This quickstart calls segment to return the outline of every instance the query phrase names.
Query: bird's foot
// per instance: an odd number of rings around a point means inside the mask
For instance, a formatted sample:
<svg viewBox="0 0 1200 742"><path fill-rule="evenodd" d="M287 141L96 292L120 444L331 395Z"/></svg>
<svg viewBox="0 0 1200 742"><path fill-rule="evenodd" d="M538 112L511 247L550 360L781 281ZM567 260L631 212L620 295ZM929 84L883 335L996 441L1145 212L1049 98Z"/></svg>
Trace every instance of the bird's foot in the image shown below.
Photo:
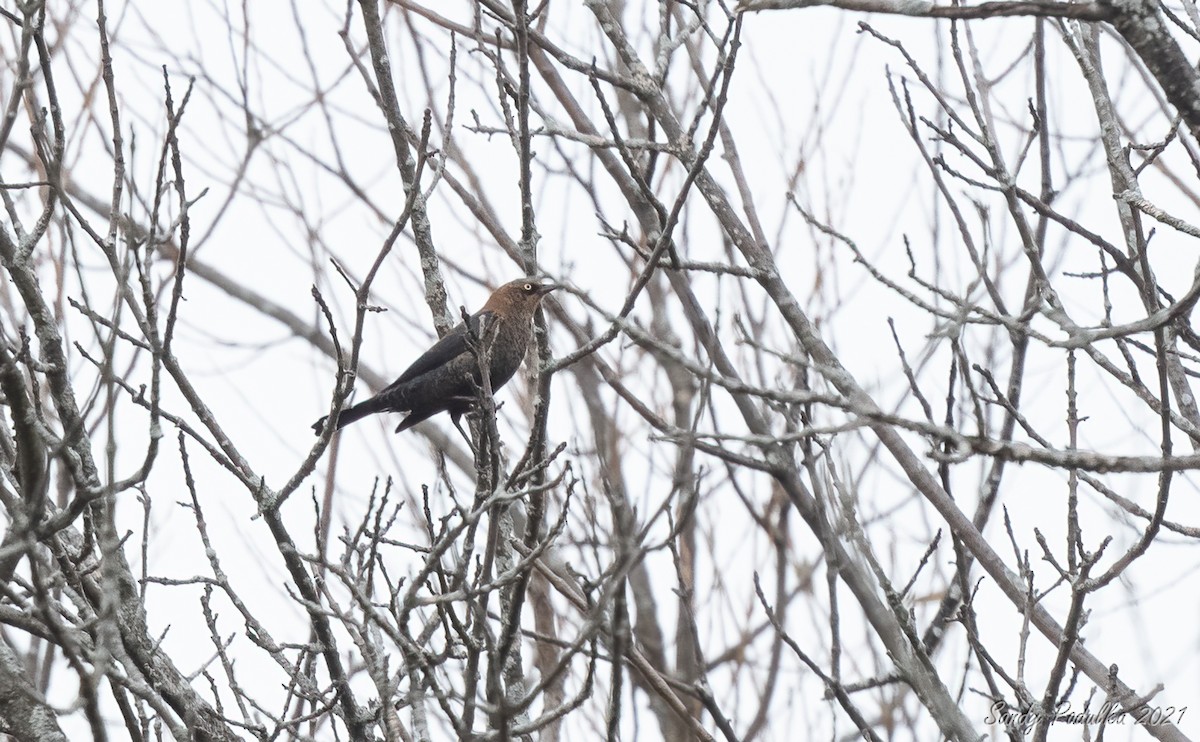
<svg viewBox="0 0 1200 742"><path fill-rule="evenodd" d="M452 421L455 427L462 436L473 456L473 457L478 453L471 438L461 424L461 415L452 415Z"/></svg>

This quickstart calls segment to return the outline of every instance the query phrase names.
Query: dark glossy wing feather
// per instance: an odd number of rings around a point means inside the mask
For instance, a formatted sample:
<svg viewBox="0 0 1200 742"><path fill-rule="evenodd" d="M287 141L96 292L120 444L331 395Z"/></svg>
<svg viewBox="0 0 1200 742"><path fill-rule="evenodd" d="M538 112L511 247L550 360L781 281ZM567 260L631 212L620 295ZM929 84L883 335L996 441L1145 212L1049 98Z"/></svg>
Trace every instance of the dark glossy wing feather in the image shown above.
<svg viewBox="0 0 1200 742"><path fill-rule="evenodd" d="M391 386L396 386L442 366L461 354L469 352L467 341L467 335L464 324L460 323L432 346L428 350L409 366ZM480 318L485 315L492 316L494 312L489 311L476 313L469 318L473 331L478 332Z"/></svg>

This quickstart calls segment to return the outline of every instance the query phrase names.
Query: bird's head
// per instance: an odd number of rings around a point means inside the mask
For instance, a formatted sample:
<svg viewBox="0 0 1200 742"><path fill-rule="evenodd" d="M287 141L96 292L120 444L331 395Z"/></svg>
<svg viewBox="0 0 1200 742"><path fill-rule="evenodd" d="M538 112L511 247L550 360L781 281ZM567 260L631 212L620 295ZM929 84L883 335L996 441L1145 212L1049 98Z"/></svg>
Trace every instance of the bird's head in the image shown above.
<svg viewBox="0 0 1200 742"><path fill-rule="evenodd" d="M506 283L498 288L491 296L482 309L496 311L504 314L515 312L531 316L541 301L546 295L560 287L558 284L534 277L528 277Z"/></svg>

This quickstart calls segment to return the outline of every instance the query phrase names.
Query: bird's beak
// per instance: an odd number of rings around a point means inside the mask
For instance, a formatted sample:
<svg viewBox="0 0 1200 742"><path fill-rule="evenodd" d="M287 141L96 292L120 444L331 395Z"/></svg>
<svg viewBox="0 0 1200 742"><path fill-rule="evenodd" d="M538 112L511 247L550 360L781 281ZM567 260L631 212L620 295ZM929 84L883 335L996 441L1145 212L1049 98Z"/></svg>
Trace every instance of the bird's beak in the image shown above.
<svg viewBox="0 0 1200 742"><path fill-rule="evenodd" d="M539 294L543 296L549 294L549 293L563 287L560 285L552 282L550 283L541 284L537 289Z"/></svg>

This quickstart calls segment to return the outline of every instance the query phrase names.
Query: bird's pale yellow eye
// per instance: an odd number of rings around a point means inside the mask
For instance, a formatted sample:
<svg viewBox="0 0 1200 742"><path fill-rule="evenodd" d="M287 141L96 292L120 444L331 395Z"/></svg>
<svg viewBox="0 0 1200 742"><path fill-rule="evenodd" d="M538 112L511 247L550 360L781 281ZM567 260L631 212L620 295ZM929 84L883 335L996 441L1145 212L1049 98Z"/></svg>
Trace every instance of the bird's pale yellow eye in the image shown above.
<svg viewBox="0 0 1200 742"><path fill-rule="evenodd" d="M529 283L526 283L523 288L527 292L532 292L534 288L533 284Z"/></svg>

